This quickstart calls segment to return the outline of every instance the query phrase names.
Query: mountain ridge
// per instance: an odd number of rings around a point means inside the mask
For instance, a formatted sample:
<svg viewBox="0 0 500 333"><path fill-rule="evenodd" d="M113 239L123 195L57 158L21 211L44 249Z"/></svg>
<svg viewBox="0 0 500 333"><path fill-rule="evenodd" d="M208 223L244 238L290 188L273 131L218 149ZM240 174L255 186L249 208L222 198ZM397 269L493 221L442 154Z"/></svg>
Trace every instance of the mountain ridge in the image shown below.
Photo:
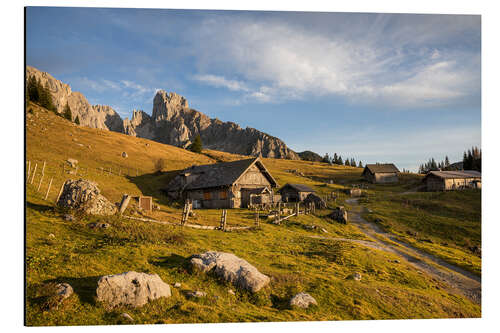
<svg viewBox="0 0 500 333"><path fill-rule="evenodd" d="M153 100L153 107L151 115L141 110L133 110L131 117L123 119L111 106L103 105L91 105L82 93L72 91L70 86L52 77L49 73L43 72L31 66L27 66L26 75L27 80L32 75L51 91L57 113L62 113L67 102L72 112L72 118L75 119L78 115L81 125L96 128L118 132L184 148L188 148L198 134L201 137L204 147L214 150L219 150L230 153L245 155L296 160L300 159L299 155L288 147L282 140L254 128L248 127L244 129L234 122L228 121L224 122L216 118L211 118L197 110L190 108L186 98L176 93L158 89Z"/></svg>

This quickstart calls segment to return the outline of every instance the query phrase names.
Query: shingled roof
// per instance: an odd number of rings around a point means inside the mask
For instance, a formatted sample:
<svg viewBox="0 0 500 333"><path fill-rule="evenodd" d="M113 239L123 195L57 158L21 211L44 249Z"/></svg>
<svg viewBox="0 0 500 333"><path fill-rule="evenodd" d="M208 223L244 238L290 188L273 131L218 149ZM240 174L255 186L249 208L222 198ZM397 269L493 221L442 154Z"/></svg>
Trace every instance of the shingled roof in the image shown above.
<svg viewBox="0 0 500 333"><path fill-rule="evenodd" d="M265 167L259 157L255 158L228 162L218 163L205 165L193 166L184 170L169 183L166 189L167 191L190 190L219 187L224 186L230 186L234 184L246 170L254 164L261 170L273 187L277 187L277 183ZM182 181L181 176L190 174L192 175L196 174L199 176L195 179L184 188L182 188Z"/></svg>
<svg viewBox="0 0 500 333"><path fill-rule="evenodd" d="M430 175L445 179L453 179L460 178L458 179L473 178L481 178L481 173L477 171L471 170L464 170L462 171L430 171L426 176L424 179L428 177Z"/></svg>
<svg viewBox="0 0 500 333"><path fill-rule="evenodd" d="M314 190L307 186L302 184L292 184L288 183L284 185L282 189L280 189L280 191L284 188L288 186L293 188L299 192L315 192Z"/></svg>
<svg viewBox="0 0 500 333"><path fill-rule="evenodd" d="M365 170L369 170L372 174L379 173L390 173L399 172L398 168L393 164L391 163L387 163L389 164L366 164L365 169Z"/></svg>

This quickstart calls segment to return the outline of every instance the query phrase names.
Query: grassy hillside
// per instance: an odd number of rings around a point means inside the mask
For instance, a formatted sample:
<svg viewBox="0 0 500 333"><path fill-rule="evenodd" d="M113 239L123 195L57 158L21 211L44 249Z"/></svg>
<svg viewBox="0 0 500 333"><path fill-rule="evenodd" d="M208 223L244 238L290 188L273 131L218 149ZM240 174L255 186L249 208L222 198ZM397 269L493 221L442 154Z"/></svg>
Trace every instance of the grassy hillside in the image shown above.
<svg viewBox="0 0 500 333"><path fill-rule="evenodd" d="M27 161L38 164L33 184L27 184L27 244L27 308L27 325L63 325L116 324L121 322L120 314L127 311L138 323L163 323L322 320L410 318L480 317L481 307L458 294L448 291L441 282L417 270L405 261L398 262L393 254L369 248L352 241L343 241L339 239L362 240L366 238L355 226L335 223L324 217L328 210L313 215L294 217L279 226L261 221L260 227L238 232L226 232L175 227L112 217L77 216L75 222L62 219L64 212L54 208L53 203L64 179L81 177L97 181L104 195L114 202L119 201L123 193L153 195L162 209L147 216L173 222L180 220L182 208L169 201L160 191L178 170L194 164L213 163L241 158L235 155L212 151L195 154L182 149L120 134L77 126L35 105L29 105L32 112L27 115ZM120 273L131 270L156 273L168 284L183 283L180 289L173 288L173 297L152 301L140 309L109 309L95 301L96 280L103 275ZM353 167L331 166L317 162L264 159L264 163L280 185L290 182L307 184L323 195L336 190L341 204L347 196L339 192L352 183L359 183L361 170ZM208 250L231 252L246 260L271 277L270 285L255 295L242 291L212 276L193 273L189 269L188 256ZM56 310L46 311L47 292L55 282L68 282L76 292ZM286 303L298 291L309 292L318 302L319 306L304 310L290 309ZM253 212L243 209L228 210L228 225L253 225ZM191 222L206 225L217 225L220 214L219 210L198 210ZM413 177L390 189L373 187L373 193L401 192L413 186ZM68 157L79 160L79 175L64 174L62 165ZM205 299L193 300L186 297L186 291L201 290L209 294ZM111 224L109 229L89 229L88 224L97 220ZM52 177L54 182L48 200L44 200L47 182ZM40 169L46 161L45 175L39 193ZM329 234L305 228L312 224L325 228ZM354 272L362 273L362 281L347 278ZM318 239L310 236L324 236L338 239ZM157 167L161 159L163 168L160 172ZM229 288L235 290L235 296L228 293ZM112 172L102 172L101 167ZM124 151L129 157L121 157Z"/></svg>

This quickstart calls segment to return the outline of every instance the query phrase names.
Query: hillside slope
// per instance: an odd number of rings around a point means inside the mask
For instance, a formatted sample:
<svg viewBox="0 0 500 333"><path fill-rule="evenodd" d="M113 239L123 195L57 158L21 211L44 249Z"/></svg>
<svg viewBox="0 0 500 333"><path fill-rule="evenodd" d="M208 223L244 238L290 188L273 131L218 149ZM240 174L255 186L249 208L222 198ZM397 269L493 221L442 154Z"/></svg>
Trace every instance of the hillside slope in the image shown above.
<svg viewBox="0 0 500 333"><path fill-rule="evenodd" d="M122 313L127 311L137 324L252 321L338 320L371 319L480 317L481 308L434 278L416 270L411 264L390 253L373 249L362 244L368 239L354 226L335 223L324 217L329 211L318 211L316 215L292 217L283 225L269 224L263 218L259 228L238 232L190 229L130 220L124 218L76 216L75 221L65 221L64 212L52 207L62 182L68 178L81 177L97 181L104 195L114 202L119 201L123 193L152 195L162 209L146 215L164 221L179 222L183 208L165 199L160 190L176 171L193 164L212 163L240 158L227 153L207 150L198 155L180 148L122 134L75 125L35 105L29 105L26 126L27 144L26 157L32 171L36 162L38 170L32 182L28 180L26 210L27 309L26 314L27 325L87 325L123 323ZM130 270L155 273L171 285L180 281L181 288L173 288L173 297L152 301L140 309L119 308L109 309L94 299L97 280L102 275L121 273ZM323 163L264 158L264 163L281 185L287 182L308 184L322 194L337 191L337 204L343 204L347 196L341 192L345 184L359 182L361 169L341 166L329 166ZM210 275L202 275L189 272L188 256L208 250L231 252L247 260L272 279L270 285L254 296ZM55 282L68 282L76 292L58 308L47 311L47 292ZM304 310L290 308L287 301L300 291L309 292L318 302L319 306ZM228 225L254 225L253 212L245 209L228 210ZM190 222L202 225L218 225L220 210L198 210ZM62 167L67 158L76 158L80 167L77 175L68 173L68 167ZM205 291L209 296L199 300L187 297L186 293L194 290ZM110 223L109 229L91 229L88 225L93 222ZM44 198L50 177L53 181L48 200ZM361 282L348 278L355 272L362 274ZM40 170L44 161L46 165L41 183ZM403 188L412 184L406 183L391 188ZM324 184L329 179L335 180L334 184ZM311 230L311 224L320 227ZM124 151L129 157L121 157ZM164 167L157 173L159 165ZM321 233L323 227L328 233Z"/></svg>

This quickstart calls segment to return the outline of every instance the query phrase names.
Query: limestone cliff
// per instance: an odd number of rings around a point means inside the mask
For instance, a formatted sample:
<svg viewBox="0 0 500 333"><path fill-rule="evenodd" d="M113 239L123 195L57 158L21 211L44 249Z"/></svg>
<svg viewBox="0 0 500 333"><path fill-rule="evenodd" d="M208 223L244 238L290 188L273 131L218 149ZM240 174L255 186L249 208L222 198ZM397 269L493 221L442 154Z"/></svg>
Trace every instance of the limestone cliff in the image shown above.
<svg viewBox="0 0 500 333"><path fill-rule="evenodd" d="M72 119L79 117L80 125L102 129L123 132L123 123L120 116L110 107L97 105L93 106L88 102L84 95L79 92L72 91L70 86L56 79L49 74L41 71L31 66L27 66L26 78L33 76L44 86L48 86L51 93L53 101L58 113L62 113L67 102L72 112Z"/></svg>
<svg viewBox="0 0 500 333"><path fill-rule="evenodd" d="M231 122L223 122L217 119L212 119L199 111L189 108L188 102L184 97L172 92L168 93L163 90L159 90L154 97L151 116L141 110L133 110L131 119L126 118L123 120L110 106L100 105L91 106L83 94L71 90L70 86L56 79L49 74L27 65L27 78L33 75L43 86L47 85L52 95L57 112L61 113L68 102L74 120L78 115L81 125L96 128L109 130L123 133L185 148L191 144L196 136L200 135L205 148L239 154L277 158L301 159L296 153L287 147L283 141L253 128L241 128L238 124Z"/></svg>

